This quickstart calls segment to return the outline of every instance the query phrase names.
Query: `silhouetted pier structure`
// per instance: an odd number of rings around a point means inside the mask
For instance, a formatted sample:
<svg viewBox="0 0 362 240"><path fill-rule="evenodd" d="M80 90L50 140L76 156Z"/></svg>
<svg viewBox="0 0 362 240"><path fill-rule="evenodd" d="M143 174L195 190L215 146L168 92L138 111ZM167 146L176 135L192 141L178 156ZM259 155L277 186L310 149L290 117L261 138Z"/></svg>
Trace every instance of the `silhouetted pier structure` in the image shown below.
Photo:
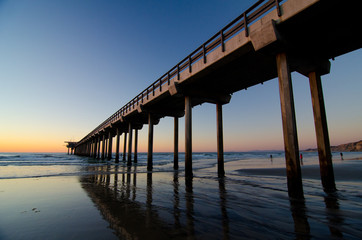
<svg viewBox="0 0 362 240"><path fill-rule="evenodd" d="M66 146L68 150L68 156L69 154L73 154L73 153L77 144L77 142L67 141L64 142L68 144Z"/></svg>
<svg viewBox="0 0 362 240"><path fill-rule="evenodd" d="M185 58L102 123L76 144L75 154L89 156L102 159L112 159L112 139L116 136L116 150L115 161L119 163L120 135L124 135L124 149L123 160L132 166L132 142L135 137L134 163L137 161L137 150L138 132L146 123L148 127L148 170L152 171L153 137L153 127L162 117L174 117L174 168L178 169L178 118L185 116L185 176L192 176L192 107L206 102L216 104L217 130L218 176L224 177L222 106L230 102L233 93L278 77L285 151L289 196L299 198L303 198L303 192L294 104L292 88L291 72L296 71L309 78L311 91L322 182L324 189L328 192L336 191L321 81L321 76L330 72L329 59L359 49L362 45L359 35L361 21L358 15L357 1L315 0L260 0ZM127 153L127 136L128 138L128 156Z"/></svg>

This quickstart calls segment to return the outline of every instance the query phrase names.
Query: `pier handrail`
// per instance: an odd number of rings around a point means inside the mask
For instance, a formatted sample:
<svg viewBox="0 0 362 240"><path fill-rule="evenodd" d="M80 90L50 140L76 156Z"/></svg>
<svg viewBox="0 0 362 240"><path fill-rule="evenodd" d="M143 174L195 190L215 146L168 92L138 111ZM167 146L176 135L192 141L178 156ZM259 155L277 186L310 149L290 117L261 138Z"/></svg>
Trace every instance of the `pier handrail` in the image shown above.
<svg viewBox="0 0 362 240"><path fill-rule="evenodd" d="M190 54L183 59L144 90L99 125L82 139L78 143L78 145L99 131L103 129L108 125L113 123L118 120L121 116L125 116L130 111L140 104L144 103L144 99L148 100L150 95L154 95L156 89L159 88L160 92L162 92L162 88L165 84L170 85L171 80L176 77L179 79L180 73L188 68L190 73L192 72L192 65L197 62L202 58L205 63L207 54L211 52L221 45L222 47L222 51L224 51L224 43L243 29L245 29L245 35L248 36L249 34L247 26L262 16L275 7L277 10L278 16L281 16L280 3L284 0L258 0L258 1L214 35Z"/></svg>

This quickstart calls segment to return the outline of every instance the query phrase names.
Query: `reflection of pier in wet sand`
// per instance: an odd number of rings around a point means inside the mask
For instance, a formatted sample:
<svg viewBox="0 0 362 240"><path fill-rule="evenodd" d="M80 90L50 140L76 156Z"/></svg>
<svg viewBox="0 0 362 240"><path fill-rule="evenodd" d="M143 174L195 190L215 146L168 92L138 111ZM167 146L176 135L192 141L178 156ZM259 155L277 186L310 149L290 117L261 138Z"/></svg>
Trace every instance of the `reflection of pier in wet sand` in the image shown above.
<svg viewBox="0 0 362 240"><path fill-rule="evenodd" d="M82 186L104 217L108 221L119 237L127 239L176 239L195 238L199 237L211 239L256 238L261 239L267 236L259 232L261 228L265 228L273 236L283 238L297 237L299 239L308 239L312 238L310 227L316 217L309 211L303 199L290 199L277 196L275 200L268 199L271 193L275 195L276 189L267 188L236 179L228 178L188 178L180 177L178 171L170 172L147 172L137 173L137 169L133 167L108 165L91 167L88 170L97 174L83 176L81 180ZM325 201L326 214L324 216L331 236L339 237L343 236L340 226L344 223L344 218L338 214L338 196L326 194ZM205 192L200 190L206 183ZM252 198L253 190L258 192ZM269 219L265 223L265 217ZM197 189L193 186L197 185Z"/></svg>
<svg viewBox="0 0 362 240"><path fill-rule="evenodd" d="M127 239L182 239L186 236L193 236L192 223L192 189L187 188L187 198L185 195L187 223L186 228L183 228L180 220L182 209L180 202L178 178L176 173L174 180L174 210L173 208L174 223L171 223L161 218L153 204L152 172L140 174L146 183L146 189L142 189L139 194L145 199L144 203L135 201L137 193L137 172L129 167L122 168L121 172L118 172L118 167L112 168L113 173L109 173L111 167L107 167L96 167L92 170L101 171L101 174L85 176L81 179L83 190L84 188L92 200L97 206L106 220L110 223L110 227L114 229L119 237Z"/></svg>

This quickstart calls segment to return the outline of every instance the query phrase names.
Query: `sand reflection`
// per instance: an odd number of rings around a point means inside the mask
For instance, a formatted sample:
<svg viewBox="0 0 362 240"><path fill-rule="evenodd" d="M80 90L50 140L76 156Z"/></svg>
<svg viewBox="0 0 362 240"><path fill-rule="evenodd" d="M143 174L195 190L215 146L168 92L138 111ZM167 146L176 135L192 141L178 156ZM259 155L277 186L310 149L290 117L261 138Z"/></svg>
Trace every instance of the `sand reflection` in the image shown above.
<svg viewBox="0 0 362 240"><path fill-rule="evenodd" d="M80 180L83 188L112 228L121 239L171 239L194 239L200 238L217 239L254 238L261 239L272 235L278 238L313 239L316 233L310 233L316 223L315 219L324 217L331 236L341 238L343 235L339 225L344 225L344 219L339 212L338 196L328 195L324 196L325 211L319 209L315 211L316 206L306 206L305 199L291 199L284 197L286 193L274 188L280 184L271 182L269 186L255 184L257 180L253 177L248 177L249 181L240 181L239 177L231 177L221 178L205 176L197 176L193 178L185 178L183 171L157 172L148 172L137 166L109 165L105 166L92 166L87 170L96 174L82 176ZM268 229L269 233L262 233L259 228ZM322 237L329 233L323 232Z"/></svg>
<svg viewBox="0 0 362 240"><path fill-rule="evenodd" d="M195 200L193 182L192 178L182 178L184 181L184 187L181 186L183 181L180 182L179 172L163 173L170 178L165 187L165 192L172 190L169 196L173 199L158 199L166 197L167 193L157 193L154 187L159 187L159 183L166 180L162 177L158 177L159 173L145 172L141 173L137 173L137 167L133 167L113 166L109 165L103 166L90 167L89 172L95 172L98 174L82 176L80 179L82 186L101 213L120 238L161 239L194 239L197 235L195 220ZM229 221L227 209L226 191L224 179L219 179L219 194L215 194L220 199L215 203L219 205L220 224L222 232L220 233L223 239L229 239ZM170 206L160 206L159 201L169 202ZM172 215L172 218L168 218L167 214ZM156 182L153 180L156 176ZM157 199L153 198L157 195Z"/></svg>

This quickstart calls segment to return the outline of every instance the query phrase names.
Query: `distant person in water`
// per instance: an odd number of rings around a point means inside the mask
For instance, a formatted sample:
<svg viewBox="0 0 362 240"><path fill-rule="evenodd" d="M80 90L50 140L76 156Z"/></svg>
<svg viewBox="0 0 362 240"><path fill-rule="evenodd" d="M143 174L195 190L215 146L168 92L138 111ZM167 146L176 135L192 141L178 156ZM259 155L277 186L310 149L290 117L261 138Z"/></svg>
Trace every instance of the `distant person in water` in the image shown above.
<svg viewBox="0 0 362 240"><path fill-rule="evenodd" d="M300 155L301 165L303 165L303 157L302 152Z"/></svg>
<svg viewBox="0 0 362 240"><path fill-rule="evenodd" d="M273 157L271 153L270 158L272 164L273 161Z"/></svg>
<svg viewBox="0 0 362 240"><path fill-rule="evenodd" d="M343 158L343 153L342 152L340 153L341 159L341 160L345 160Z"/></svg>

